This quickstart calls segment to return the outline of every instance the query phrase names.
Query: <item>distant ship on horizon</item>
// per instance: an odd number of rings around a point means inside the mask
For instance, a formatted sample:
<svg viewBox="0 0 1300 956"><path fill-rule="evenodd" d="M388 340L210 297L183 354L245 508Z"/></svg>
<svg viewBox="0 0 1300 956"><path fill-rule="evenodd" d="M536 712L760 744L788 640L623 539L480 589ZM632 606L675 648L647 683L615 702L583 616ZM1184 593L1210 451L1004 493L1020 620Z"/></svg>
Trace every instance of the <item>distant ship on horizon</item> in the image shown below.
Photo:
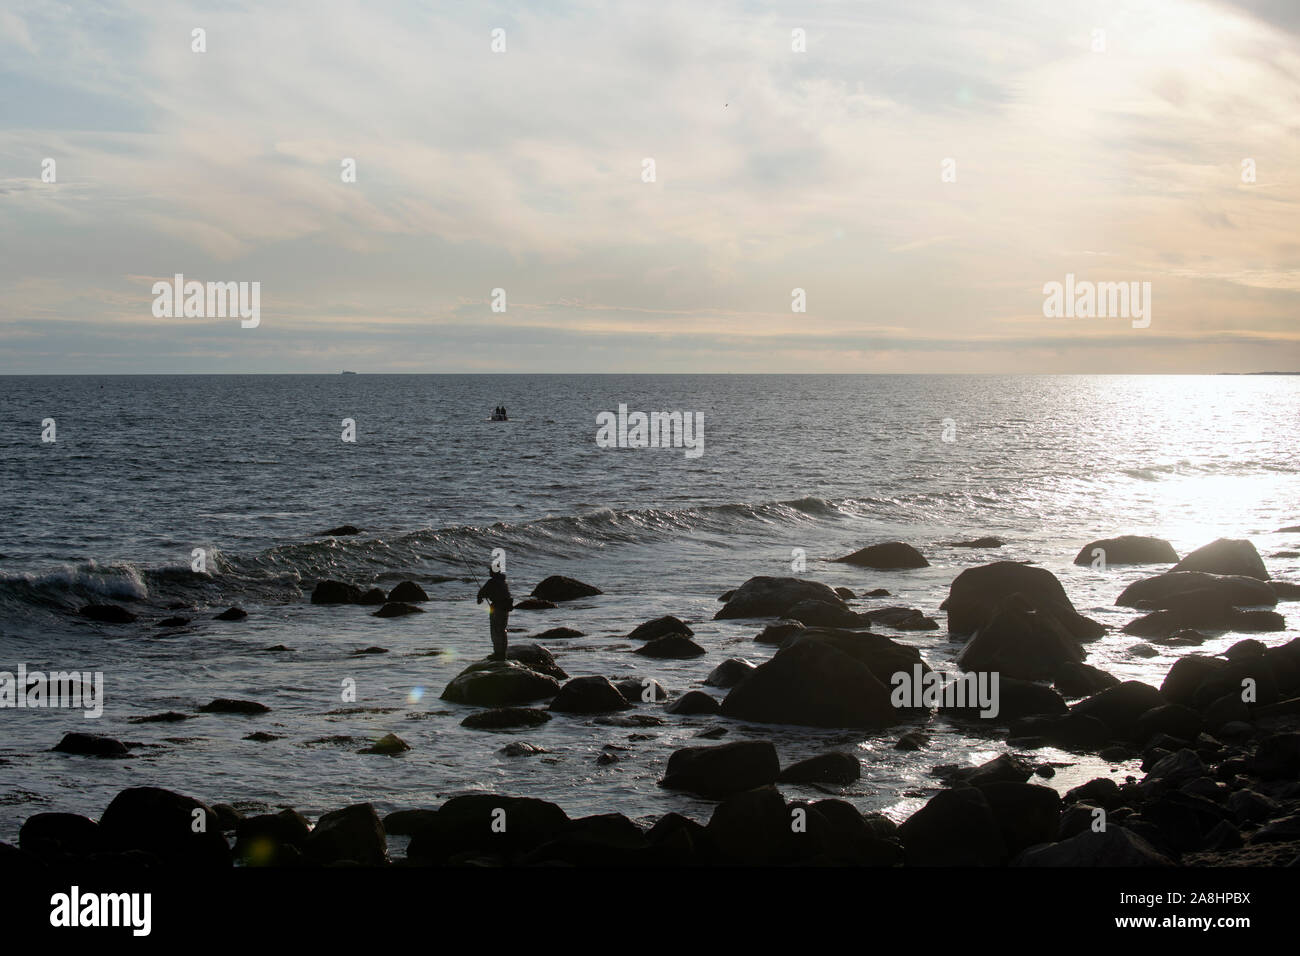
<svg viewBox="0 0 1300 956"><path fill-rule="evenodd" d="M339 374L346 375L353 375L358 374L354 371L344 370Z"/></svg>

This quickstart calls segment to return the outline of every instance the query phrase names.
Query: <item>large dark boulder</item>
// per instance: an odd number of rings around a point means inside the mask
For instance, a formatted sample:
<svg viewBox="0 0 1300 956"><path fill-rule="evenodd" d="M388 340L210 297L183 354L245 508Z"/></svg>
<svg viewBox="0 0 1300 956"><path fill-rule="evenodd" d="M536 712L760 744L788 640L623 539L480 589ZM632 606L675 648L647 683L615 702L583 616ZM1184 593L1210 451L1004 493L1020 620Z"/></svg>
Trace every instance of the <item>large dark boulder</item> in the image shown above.
<svg viewBox="0 0 1300 956"><path fill-rule="evenodd" d="M787 617L786 612L802 601L808 600L821 601L840 606L847 607L831 587L821 583L788 577L757 576L749 579L741 587L736 589L729 600L715 615L715 619L731 619L765 617Z"/></svg>
<svg viewBox="0 0 1300 956"><path fill-rule="evenodd" d="M1057 670L1054 680L1054 685L1057 691L1065 697L1074 698L1089 696L1120 683L1119 679L1108 673L1090 665L1079 663L1067 663Z"/></svg>
<svg viewBox="0 0 1300 956"><path fill-rule="evenodd" d="M1070 709L1072 714L1097 718L1117 736L1130 737L1137 731L1140 718L1149 711L1168 703L1160 691L1149 685L1135 681L1125 681L1079 702Z"/></svg>
<svg viewBox="0 0 1300 956"><path fill-rule="evenodd" d="M926 631L939 629L939 625L934 619L927 616L920 609L893 606L865 611L861 616L869 623L878 624L898 630L907 631Z"/></svg>
<svg viewBox="0 0 1300 956"><path fill-rule="evenodd" d="M521 865L563 865L583 867L628 866L662 862L662 858L655 853L647 837L635 823L621 813L606 813L579 818L571 821L562 828L554 838L537 847L521 859Z"/></svg>
<svg viewBox="0 0 1300 956"><path fill-rule="evenodd" d="M837 562L879 570L912 569L928 567L929 563L922 554L910 545L900 542L888 542L868 546L848 555L833 560Z"/></svg>
<svg viewBox="0 0 1300 956"><path fill-rule="evenodd" d="M1066 840L1029 848L1016 859L1013 865L1039 867L1168 867L1174 865L1173 861L1159 852L1146 840L1122 826L1111 824L1102 833L1088 829Z"/></svg>
<svg viewBox="0 0 1300 956"><path fill-rule="evenodd" d="M939 793L900 825L898 832L907 866L998 866L1007 859L1007 849L996 818L982 791L974 787L964 787Z"/></svg>
<svg viewBox="0 0 1300 956"><path fill-rule="evenodd" d="M531 593L534 598L554 602L561 602L599 595L603 593L599 588L565 576L553 575L545 579L536 586Z"/></svg>
<svg viewBox="0 0 1300 956"><path fill-rule="evenodd" d="M334 580L324 580L317 583L311 595L311 604L354 604L359 603L362 596L362 590L357 586Z"/></svg>
<svg viewBox="0 0 1300 956"><path fill-rule="evenodd" d="M1106 565L1130 564L1175 563L1180 559L1168 541L1155 537L1131 535L1123 535L1118 537L1094 541L1084 546L1074 560L1074 565L1089 566L1094 562L1094 551L1100 549L1103 553L1103 559Z"/></svg>
<svg viewBox="0 0 1300 956"><path fill-rule="evenodd" d="M414 862L440 864L460 855L484 855L508 859L531 850L555 838L570 822L566 813L557 805L538 799L482 793L453 797L425 819L413 835L408 850L408 858Z"/></svg>
<svg viewBox="0 0 1300 956"><path fill-rule="evenodd" d="M1055 838L1059 823L1062 803L1056 791L1050 788L1020 781L1000 780L978 785L991 810L1008 853L1013 856L1033 845L1050 842Z"/></svg>
<svg viewBox="0 0 1300 956"><path fill-rule="evenodd" d="M1269 574L1255 546L1249 540L1221 538L1190 553L1174 566L1173 571L1199 571L1224 575L1242 575L1265 581L1269 580Z"/></svg>
<svg viewBox="0 0 1300 956"><path fill-rule="evenodd" d="M473 663L450 681L440 698L457 703L488 707L503 707L527 703L556 695L561 687L555 678L539 673L519 662L486 660Z"/></svg>
<svg viewBox="0 0 1300 956"><path fill-rule="evenodd" d="M665 615L637 626L626 636L630 640L646 642L671 634L678 634L690 637L694 635L694 631L684 622L672 615Z"/></svg>
<svg viewBox="0 0 1300 956"><path fill-rule="evenodd" d="M703 682L708 686L727 688L733 687L756 669L756 665L746 660L735 658L730 658L713 669Z"/></svg>
<svg viewBox="0 0 1300 956"><path fill-rule="evenodd" d="M374 612L373 616L384 618L400 617L423 612L423 609L413 604L409 604L388 602L383 605L378 612Z"/></svg>
<svg viewBox="0 0 1300 956"><path fill-rule="evenodd" d="M985 625L1003 600L1012 594L1021 593L1035 610L1050 612L1077 641L1090 641L1106 633L1102 625L1078 614L1059 581L1049 570L1015 562L1003 561L964 570L951 584L949 595L940 607L947 611L949 631L955 634L971 634Z"/></svg>
<svg viewBox="0 0 1300 956"><path fill-rule="evenodd" d="M1137 581L1125 588L1116 600L1116 606L1152 609L1168 609L1176 607L1186 592L1209 590L1221 595L1224 603L1234 607L1274 606L1278 599L1269 584L1248 576L1211 574L1197 571L1173 571Z"/></svg>
<svg viewBox="0 0 1300 956"><path fill-rule="evenodd" d="M520 663L536 672L561 680L567 679L568 675L556 662L552 654L542 645L534 643L511 644L507 650L506 659Z"/></svg>
<svg viewBox="0 0 1300 956"><path fill-rule="evenodd" d="M32 815L22 824L19 834L19 848L47 862L67 862L76 861L104 849L104 842L98 823L77 813L45 812Z"/></svg>
<svg viewBox="0 0 1300 956"><path fill-rule="evenodd" d="M596 675L574 678L563 685L550 706L550 711L579 714L605 713L628 709L630 705L617 687L604 677Z"/></svg>
<svg viewBox="0 0 1300 956"><path fill-rule="evenodd" d="M1189 654L1177 659L1166 674L1161 686L1161 694L1169 702L1192 706L1197 699L1200 688L1208 681L1218 676L1230 666L1224 659L1196 654Z"/></svg>
<svg viewBox="0 0 1300 956"><path fill-rule="evenodd" d="M754 865L792 862L799 853L799 836L793 832L791 811L776 788L769 785L733 794L718 804L705 830L705 835L724 861Z"/></svg>
<svg viewBox="0 0 1300 956"><path fill-rule="evenodd" d="M704 655L705 649L683 634L666 634L650 641L633 652L640 655L660 659L688 659Z"/></svg>
<svg viewBox="0 0 1300 956"><path fill-rule="evenodd" d="M753 639L757 643L780 645L793 635L805 629L805 625L800 622L787 619L782 619L768 625Z"/></svg>
<svg viewBox="0 0 1300 956"><path fill-rule="evenodd" d="M839 628L868 627L870 621L847 607L841 602L837 603L819 600L803 600L783 612L785 617L799 622L807 627L824 627Z"/></svg>
<svg viewBox="0 0 1300 956"><path fill-rule="evenodd" d="M689 715L712 715L720 713L720 706L718 700L706 692L692 690L665 707L665 712L684 716Z"/></svg>
<svg viewBox="0 0 1300 956"><path fill-rule="evenodd" d="M886 727L904 716L892 707L887 683L893 674L920 665L920 653L876 635L810 629L789 640L772 659L754 670L730 691L722 705L723 716L765 723L781 723L828 727Z"/></svg>
<svg viewBox="0 0 1300 956"><path fill-rule="evenodd" d="M469 729L491 730L502 730L538 726L552 719L550 714L544 710L535 708L501 707L469 714L460 724Z"/></svg>
<svg viewBox="0 0 1300 956"><path fill-rule="evenodd" d="M383 865L387 860L386 839L382 823L371 803L362 803L326 813L319 819L305 843L305 855L314 862L322 864L352 863L370 866Z"/></svg>
<svg viewBox="0 0 1300 956"><path fill-rule="evenodd" d="M215 811L196 799L155 787L136 787L121 791L106 808L100 820L100 832L107 846L116 851L142 851L157 857L166 864L189 867L227 866L231 861L230 850L221 831Z"/></svg>
<svg viewBox="0 0 1300 956"><path fill-rule="evenodd" d="M957 658L958 665L966 671L996 671L1008 677L1024 680L1051 680L1068 664L1081 663L1086 655L1078 641L1051 609L1036 608L1024 594L1014 593L1003 599L992 611L985 624L979 627Z"/></svg>
<svg viewBox="0 0 1300 956"><path fill-rule="evenodd" d="M418 584L412 581L403 581L393 588L387 597L388 602L403 603L416 603L428 601L428 595Z"/></svg>
<svg viewBox="0 0 1300 956"><path fill-rule="evenodd" d="M55 752L102 757L119 757L128 755L128 749L125 744L108 736L75 732L70 732L65 734L51 750Z"/></svg>
<svg viewBox="0 0 1300 956"><path fill-rule="evenodd" d="M803 784L826 784L840 786L846 786L861 778L861 767L859 759L853 754L841 751L836 751L815 756L795 763L782 770L777 782Z"/></svg>
<svg viewBox="0 0 1300 956"><path fill-rule="evenodd" d="M780 774L779 762L775 748L770 741L739 741L717 746L684 748L674 752L669 759L665 775L660 784L665 788L686 790L715 799L775 782Z"/></svg>
<svg viewBox="0 0 1300 956"><path fill-rule="evenodd" d="M972 720L984 720L997 723L1007 723L1038 715L1058 715L1068 713L1068 708L1061 694L1050 687L1040 683L999 676L997 698L998 710L996 714L986 718L981 715L982 707L967 693L965 706L941 706L940 710L947 715Z"/></svg>

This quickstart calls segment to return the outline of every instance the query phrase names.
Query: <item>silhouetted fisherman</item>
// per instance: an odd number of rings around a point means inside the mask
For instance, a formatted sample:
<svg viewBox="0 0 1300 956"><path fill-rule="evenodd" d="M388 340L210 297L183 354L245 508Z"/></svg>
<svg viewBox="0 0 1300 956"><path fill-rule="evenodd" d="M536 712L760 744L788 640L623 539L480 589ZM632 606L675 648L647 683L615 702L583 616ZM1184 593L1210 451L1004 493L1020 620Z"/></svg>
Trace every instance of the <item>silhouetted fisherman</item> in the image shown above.
<svg viewBox="0 0 1300 956"><path fill-rule="evenodd" d="M493 647L492 659L505 660L507 648L507 626L508 616L513 607L512 598L504 573L493 569L489 569L489 578L478 591L476 603L481 604L485 598L489 601L490 630Z"/></svg>

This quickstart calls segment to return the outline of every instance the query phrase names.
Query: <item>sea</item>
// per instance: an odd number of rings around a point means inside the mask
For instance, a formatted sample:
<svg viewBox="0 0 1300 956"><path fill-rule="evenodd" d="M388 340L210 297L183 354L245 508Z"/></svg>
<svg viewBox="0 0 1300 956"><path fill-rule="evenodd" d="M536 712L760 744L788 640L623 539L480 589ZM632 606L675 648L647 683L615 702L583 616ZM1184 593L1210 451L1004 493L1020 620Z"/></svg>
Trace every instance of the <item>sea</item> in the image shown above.
<svg viewBox="0 0 1300 956"><path fill-rule="evenodd" d="M486 613L473 597L496 548L518 602L545 576L563 574L598 586L602 595L511 615L511 642L563 625L584 635L546 644L569 676L654 677L674 695L701 689L710 670L732 656L761 664L775 649L752 640L767 621L714 621L721 593L756 575L792 575L854 590L856 609L903 604L937 618L939 631L881 633L916 647L934 668L952 672L957 651L938 606L962 569L997 560L1029 560L1057 574L1079 611L1113 628L1087 649L1088 662L1122 678L1158 683L1183 648L1155 647L1154 658L1132 652L1145 642L1118 632L1136 613L1113 605L1124 586L1161 568L1073 564L1087 541L1120 534L1161 535L1181 554L1222 536L1253 540L1274 577L1300 582L1300 534L1278 531L1300 523L1300 376L563 375L360 375L0 376L0 669L101 671L105 711L96 720L70 709L0 709L0 841L15 842L23 819L46 810L98 815L127 786L156 785L250 812L292 807L310 816L360 801L387 810L435 806L456 793L489 792L551 799L573 816L616 811L646 823L671 810L707 821L713 802L658 786L675 749L743 739L771 739L785 764L832 749L858 755L863 776L849 787L781 786L788 800L833 795L901 820L941 787L942 767L975 765L1008 751L1004 733L973 731L938 716L871 733L748 724L713 716L673 716L654 703L634 708L663 722L636 729L560 713L543 726L500 734L460 726L472 709L439 699L448 681L491 649ZM597 442L600 420L632 412L680 412L703 425L699 450ZM387 589L413 579L430 595L423 614L377 619L373 607L311 605L310 590L322 578ZM691 660L647 660L626 636L637 624L670 613L688 622L707 655ZM1112 763L1048 748L1031 755L1056 773L1038 782L1064 789L1096 776L1140 775L1137 760ZM898 539L919 548L930 568L874 572L830 560L869 544ZM130 757L112 760L51 751L67 732L104 734L129 744ZM133 624L93 623L77 613L88 603L119 603L139 616ZM218 697L258 701L272 709L261 716L197 713ZM399 757L358 753L390 732L411 745ZM1287 631L1256 636L1273 645L1300 636L1300 609L1286 603ZM900 733L920 727L932 736L919 752L894 749ZM167 710L195 716L177 724L131 722ZM1216 654L1246 635L1221 634L1196 651ZM986 535L1006 541L996 549L956 545ZM545 751L522 757L502 752L514 740ZM230 605L249 612L240 622L212 619ZM359 535L324 534L350 523ZM504 404L510 421L488 420ZM722 725L721 739L696 736Z"/></svg>

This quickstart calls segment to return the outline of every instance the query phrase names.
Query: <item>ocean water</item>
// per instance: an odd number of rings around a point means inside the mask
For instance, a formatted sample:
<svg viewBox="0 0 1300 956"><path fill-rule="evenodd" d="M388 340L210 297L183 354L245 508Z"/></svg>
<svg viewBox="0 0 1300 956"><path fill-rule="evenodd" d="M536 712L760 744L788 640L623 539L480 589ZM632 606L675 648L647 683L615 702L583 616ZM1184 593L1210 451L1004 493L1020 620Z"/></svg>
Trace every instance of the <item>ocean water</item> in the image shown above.
<svg viewBox="0 0 1300 956"><path fill-rule="evenodd" d="M858 753L863 779L835 794L902 819L939 786L933 766L979 763L1007 749L999 735L975 735L934 717L929 748L909 754L892 749L908 723L877 734L741 724L714 717L677 717L642 703L663 725L632 729L559 714L544 727L504 734L462 729L466 708L437 699L449 679L491 648L473 576L502 547L517 601L547 574L566 574L600 586L603 596L511 616L512 642L563 624L586 635L547 645L570 675L655 677L676 696L694 688L726 657L766 660L774 649L752 642L764 621L713 621L720 593L757 574L790 574L793 548L806 552L806 577L861 592L885 586L893 596L853 602L860 609L902 603L937 617L950 582L963 568L997 559L1032 560L1058 574L1080 611L1117 629L1135 614L1112 605L1123 586L1158 569L1074 567L1071 560L1087 540L1124 533L1160 534L1182 553L1222 536L1253 539L1275 577L1300 581L1300 535L1275 532L1300 522L1300 376L388 376L0 377L0 669L102 670L107 705L97 721L73 711L0 710L0 839L13 841L23 818L46 809L98 814L123 786L154 784L251 810L292 806L310 815L362 800L384 810L435 805L456 792L487 791L550 798L573 815L617 810L640 820L674 810L706 820L712 803L658 787L668 756L709 725L726 725L725 740L771 738L786 763L835 747ZM596 416L619 408L702 413L704 454L690 458L682 448L598 448ZM429 591L426 613L385 621L365 607L311 606L310 587L324 577L387 588L409 577ZM692 661L648 661L625 636L637 623L670 612L690 622L708 655ZM1144 660L1127 652L1140 640L1114 632L1088 648L1088 661L1121 677L1159 682L1180 648ZM917 571L871 572L827 560L884 539L916 545L933 565ZM131 724L128 719L170 710L193 713L212 697L252 698L273 708L263 716L204 715L178 724ZM96 759L49 752L67 731L102 733L136 744L129 759ZM1036 758L1061 765L1051 784L1063 788L1095 775L1137 770L1049 749ZM877 626L946 671L958 649L944 631L899 633ZM133 625L97 625L75 615L83 604L118 599L141 616ZM396 759L355 752L390 731L413 748ZM1271 645L1300 635L1300 608L1284 603L1288 631L1258 636ZM1008 541L998 550L959 549L950 543L991 534ZM514 739L548 751L524 758L500 753ZM364 529L356 537L324 538L320 532L348 522ZM210 619L231 604L250 612L240 623ZM193 619L182 629L153 626L176 613ZM190 570L193 548L206 550L207 573ZM1226 634L1200 650L1215 653L1243 636ZM510 409L510 423L486 421L497 403ZM356 704L341 701L344 680L356 681ZM57 441L41 442L43 420L53 418ZM356 442L342 442L343 419L355 420ZM820 795L814 788L784 787L787 798ZM263 743L243 739L257 729L280 737Z"/></svg>

